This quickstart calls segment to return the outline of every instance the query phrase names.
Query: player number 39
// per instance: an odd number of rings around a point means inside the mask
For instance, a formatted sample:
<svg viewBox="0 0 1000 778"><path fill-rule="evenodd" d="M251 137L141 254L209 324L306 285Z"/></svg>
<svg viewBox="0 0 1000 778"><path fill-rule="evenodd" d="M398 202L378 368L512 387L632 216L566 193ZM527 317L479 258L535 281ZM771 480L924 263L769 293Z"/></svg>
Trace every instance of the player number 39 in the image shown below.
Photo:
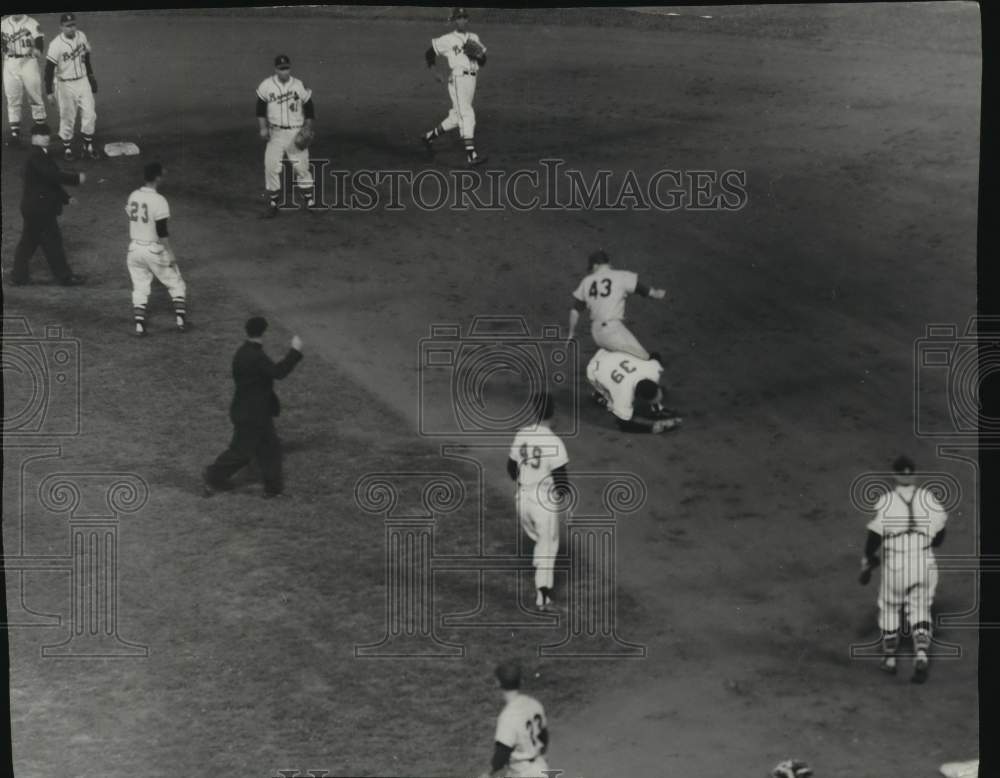
<svg viewBox="0 0 1000 778"><path fill-rule="evenodd" d="M635 373L636 368L631 365L628 359L620 361L619 366L620 370L616 368L611 371L611 378L616 384L620 384L624 379L626 374Z"/></svg>

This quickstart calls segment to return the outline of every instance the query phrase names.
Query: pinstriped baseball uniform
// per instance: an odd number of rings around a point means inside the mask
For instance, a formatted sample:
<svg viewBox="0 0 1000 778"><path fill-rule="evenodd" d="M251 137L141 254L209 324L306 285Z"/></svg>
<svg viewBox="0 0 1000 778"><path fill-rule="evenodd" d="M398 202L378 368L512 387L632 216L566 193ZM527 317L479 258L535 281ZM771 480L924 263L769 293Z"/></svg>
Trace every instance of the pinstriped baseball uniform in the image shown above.
<svg viewBox="0 0 1000 778"><path fill-rule="evenodd" d="M59 137L67 144L72 141L77 110L80 114L81 126L81 134L86 138L92 137L95 131L97 118L94 95L90 84L84 59L92 50L87 37L82 31L76 31L75 37L69 38L64 31L52 41L48 47L47 60L53 64L55 71L55 91L59 107L60 119Z"/></svg>
<svg viewBox="0 0 1000 778"><path fill-rule="evenodd" d="M4 56L3 73L3 86L7 101L8 117L12 132L19 129L23 98L26 94L31 105L32 117L36 124L44 122L47 116L42 93L42 81L36 57L38 50L35 44L36 39L44 37L37 21L25 15L18 19L9 15L0 22L0 40Z"/></svg>

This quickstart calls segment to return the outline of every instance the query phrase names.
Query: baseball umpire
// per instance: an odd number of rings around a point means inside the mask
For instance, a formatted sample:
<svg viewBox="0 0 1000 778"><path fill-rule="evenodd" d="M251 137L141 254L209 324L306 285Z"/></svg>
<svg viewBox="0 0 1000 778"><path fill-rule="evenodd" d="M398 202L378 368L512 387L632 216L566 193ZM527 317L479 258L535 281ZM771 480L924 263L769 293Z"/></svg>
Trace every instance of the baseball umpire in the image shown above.
<svg viewBox="0 0 1000 778"><path fill-rule="evenodd" d="M228 448L210 465L203 471L204 495L209 497L218 490L231 490L230 477L255 459L261 471L265 498L282 496L284 486L280 445L272 419L280 414L280 403L273 389L273 381L286 378L303 357L301 340L297 335L292 338L290 349L282 360L275 363L263 352L262 337L268 326L266 318L254 316L247 321L245 327L247 339L236 352L232 365L235 390L229 414L234 427L233 436Z"/></svg>

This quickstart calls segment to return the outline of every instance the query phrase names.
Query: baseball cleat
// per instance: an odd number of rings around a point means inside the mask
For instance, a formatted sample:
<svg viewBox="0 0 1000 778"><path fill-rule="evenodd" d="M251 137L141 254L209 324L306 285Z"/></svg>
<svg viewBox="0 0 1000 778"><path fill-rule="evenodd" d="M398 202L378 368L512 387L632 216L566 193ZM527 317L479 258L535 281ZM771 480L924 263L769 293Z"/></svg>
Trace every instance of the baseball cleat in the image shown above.
<svg viewBox="0 0 1000 778"><path fill-rule="evenodd" d="M143 337L147 335L147 329L145 325L137 321L134 326L134 335L137 337Z"/></svg>
<svg viewBox="0 0 1000 778"><path fill-rule="evenodd" d="M924 683L927 679L929 671L929 659L923 650L917 652L916 658L914 662L914 670L911 678L911 682L920 684Z"/></svg>
<svg viewBox="0 0 1000 778"><path fill-rule="evenodd" d="M84 147L84 156L92 160L96 160L100 159L100 155L96 148L92 144Z"/></svg>
<svg viewBox="0 0 1000 778"><path fill-rule="evenodd" d="M76 157L71 147L66 146L64 149L63 157L65 161L75 161Z"/></svg>
<svg viewBox="0 0 1000 778"><path fill-rule="evenodd" d="M608 401L604 396L597 392L593 392L591 395L592 400L599 406L606 409Z"/></svg>
<svg viewBox="0 0 1000 778"><path fill-rule="evenodd" d="M470 166L476 166L484 164L489 159L484 155L478 155L472 156L470 155L467 159L467 164Z"/></svg>
<svg viewBox="0 0 1000 778"><path fill-rule="evenodd" d="M189 326L184 318L180 317L176 317L175 325L176 329L179 333L184 333L188 331Z"/></svg>
<svg viewBox="0 0 1000 778"><path fill-rule="evenodd" d="M880 661L879 669L888 674L895 675L897 671L897 662L895 656L886 656Z"/></svg>

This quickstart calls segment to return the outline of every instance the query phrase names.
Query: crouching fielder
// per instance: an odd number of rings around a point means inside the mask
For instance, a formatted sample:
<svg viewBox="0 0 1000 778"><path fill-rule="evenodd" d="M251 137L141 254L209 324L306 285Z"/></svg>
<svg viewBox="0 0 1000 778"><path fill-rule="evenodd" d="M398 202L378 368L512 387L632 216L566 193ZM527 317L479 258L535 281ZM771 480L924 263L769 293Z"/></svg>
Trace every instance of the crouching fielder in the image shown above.
<svg viewBox="0 0 1000 778"><path fill-rule="evenodd" d="M536 607L547 611L552 605L554 582L554 566L559 544L559 517L562 501L569 489L567 473L568 455L564 444L551 428L551 422L554 412L554 403L550 394L544 393L536 398L534 407L538 409L538 422L520 429L517 433L511 447L507 464L509 477L517 483L517 510L521 526L534 543L533 564L535 571Z"/></svg>
<svg viewBox="0 0 1000 778"><path fill-rule="evenodd" d="M926 681L929 667L928 653L932 639L931 612L938 576L933 549L943 543L947 514L929 489L915 485L915 464L904 455L895 461L893 467L896 486L879 498L874 518L869 522L859 581L863 586L869 582L874 568L881 563L875 554L881 545L883 552L881 585L878 596L879 626L882 631L883 657L880 668L893 675L896 671L896 655L899 645L902 614L911 627L915 652L912 682L919 683Z"/></svg>
<svg viewBox="0 0 1000 778"><path fill-rule="evenodd" d="M168 236L169 207L166 198L157 191L166 173L159 161L145 165L144 171L144 185L130 194L125 208L129 221L130 241L127 258L127 266L131 279L135 334L141 336L147 335L147 306L153 279L157 279L168 289L174 309L176 329L183 333L186 329L186 286L178 267Z"/></svg>
<svg viewBox="0 0 1000 778"><path fill-rule="evenodd" d="M619 429L625 432L650 433L656 434L677 429L682 421L679 412L663 407L664 392L659 383L663 370L658 354L653 354L651 358L644 360L625 352L608 350L600 348L588 363L586 375L594 390L593 399L615 416Z"/></svg>

